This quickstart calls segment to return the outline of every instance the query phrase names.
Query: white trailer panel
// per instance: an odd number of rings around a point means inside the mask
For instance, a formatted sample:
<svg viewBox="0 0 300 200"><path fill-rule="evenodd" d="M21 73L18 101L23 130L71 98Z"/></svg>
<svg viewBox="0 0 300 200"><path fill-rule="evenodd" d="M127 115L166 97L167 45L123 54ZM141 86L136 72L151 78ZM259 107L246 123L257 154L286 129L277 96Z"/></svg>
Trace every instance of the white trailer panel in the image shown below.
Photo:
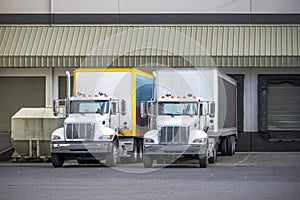
<svg viewBox="0 0 300 200"><path fill-rule="evenodd" d="M131 88L132 80L131 71L123 72L111 72L87 70L86 71L82 71L77 71L75 78L74 93L83 93L87 95L94 95L100 92L105 93L110 96L112 96L117 99L124 99L126 102L126 114L122 115L119 122L119 118L113 119L116 118L112 116L112 122L111 127L115 127L115 125L120 124L127 124L127 129L132 130L133 119L132 96L132 86Z"/></svg>
<svg viewBox="0 0 300 200"><path fill-rule="evenodd" d="M213 120L213 128L207 133L211 136L221 136L230 135L237 132L237 113L237 105L236 82L228 76L221 73L216 69L161 69L156 71L154 96L156 99L167 94L170 94L181 97L189 94L200 97L205 101L213 101L215 104L215 117L209 120Z"/></svg>
<svg viewBox="0 0 300 200"><path fill-rule="evenodd" d="M207 70L175 69L160 69L162 70L157 70L155 79L156 89L154 96L156 99L169 93L178 96L185 96L188 94L192 94L198 96L200 96L207 101L213 101L215 98L214 90L213 90L215 82L212 77L214 77L217 72L216 70Z"/></svg>

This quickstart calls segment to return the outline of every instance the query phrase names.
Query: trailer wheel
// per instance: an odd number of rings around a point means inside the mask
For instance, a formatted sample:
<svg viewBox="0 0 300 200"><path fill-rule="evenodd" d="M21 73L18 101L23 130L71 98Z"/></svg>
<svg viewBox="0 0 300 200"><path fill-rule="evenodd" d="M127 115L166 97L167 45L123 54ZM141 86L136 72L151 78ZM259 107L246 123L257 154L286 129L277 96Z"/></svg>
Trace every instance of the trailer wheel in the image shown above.
<svg viewBox="0 0 300 200"><path fill-rule="evenodd" d="M151 168L153 164L153 158L152 160L151 156L147 155L143 155L143 162L144 168Z"/></svg>
<svg viewBox="0 0 300 200"><path fill-rule="evenodd" d="M222 156L227 155L227 138L225 137L221 139L220 147L221 153L221 155L224 155Z"/></svg>
<svg viewBox="0 0 300 200"><path fill-rule="evenodd" d="M118 159L118 153L117 144L116 146L115 141L112 149L112 152L108 153L105 157L106 163L107 166L111 167L115 167L117 163Z"/></svg>
<svg viewBox="0 0 300 200"><path fill-rule="evenodd" d="M228 139L227 144L227 155L232 156L235 152L235 138L234 136L230 136Z"/></svg>
<svg viewBox="0 0 300 200"><path fill-rule="evenodd" d="M208 164L208 157L206 156L202 158L199 158L199 164L200 168L207 168Z"/></svg>
<svg viewBox="0 0 300 200"><path fill-rule="evenodd" d="M62 155L54 153L51 154L51 159L52 165L53 167L58 168L62 167L64 163L64 157Z"/></svg>

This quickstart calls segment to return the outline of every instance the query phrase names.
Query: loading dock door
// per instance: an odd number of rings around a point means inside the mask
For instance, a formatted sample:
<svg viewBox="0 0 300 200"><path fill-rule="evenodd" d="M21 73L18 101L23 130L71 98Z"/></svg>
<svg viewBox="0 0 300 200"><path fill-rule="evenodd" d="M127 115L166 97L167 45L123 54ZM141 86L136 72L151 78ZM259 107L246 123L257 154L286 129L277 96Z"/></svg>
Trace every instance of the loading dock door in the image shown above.
<svg viewBox="0 0 300 200"><path fill-rule="evenodd" d="M270 82L267 87L267 125L268 131L300 131L300 84L295 82L287 82L289 81L282 82L276 81L278 82Z"/></svg>
<svg viewBox="0 0 300 200"><path fill-rule="evenodd" d="M11 122L11 118L20 108L25 107L45 107L45 77L0 77L0 131L8 131L12 128L10 126Z"/></svg>

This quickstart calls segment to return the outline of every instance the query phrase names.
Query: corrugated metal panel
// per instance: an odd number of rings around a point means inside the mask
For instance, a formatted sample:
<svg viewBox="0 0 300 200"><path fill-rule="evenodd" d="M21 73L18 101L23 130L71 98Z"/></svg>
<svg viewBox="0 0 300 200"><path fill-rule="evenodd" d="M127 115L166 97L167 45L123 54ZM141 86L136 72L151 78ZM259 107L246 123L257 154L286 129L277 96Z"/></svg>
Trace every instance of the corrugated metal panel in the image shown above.
<svg viewBox="0 0 300 200"><path fill-rule="evenodd" d="M55 25L51 26L43 25L1 25L0 30L0 67L78 67L133 66L155 66L159 65L177 67L197 66L240 67L300 67L300 25L152 25Z"/></svg>

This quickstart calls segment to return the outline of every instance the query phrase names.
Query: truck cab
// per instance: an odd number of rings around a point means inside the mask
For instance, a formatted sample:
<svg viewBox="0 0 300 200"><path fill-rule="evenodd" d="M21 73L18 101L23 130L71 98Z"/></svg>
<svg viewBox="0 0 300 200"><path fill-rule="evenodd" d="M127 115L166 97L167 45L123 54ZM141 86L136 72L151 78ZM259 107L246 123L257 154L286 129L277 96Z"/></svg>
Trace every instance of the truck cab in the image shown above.
<svg viewBox="0 0 300 200"><path fill-rule="evenodd" d="M152 130L146 133L144 137L144 150L143 161L144 167L152 167L153 160L156 160L158 164L173 162L179 159L190 158L198 159L200 167L203 168L207 167L208 161L208 137L207 133L208 128L206 124L209 103L203 101L203 99L192 94L188 94L184 96L175 96L171 94L168 94L158 97L157 101L149 101L140 107L144 110L140 111L146 115L152 115L152 119L156 121L152 125Z"/></svg>
<svg viewBox="0 0 300 200"><path fill-rule="evenodd" d="M119 127L112 125L112 117L117 117L122 114L126 113L125 105L123 100L114 99L110 96L104 93L100 92L98 94L90 95L78 92L76 96L69 97L66 99L53 101L53 109L54 115L64 114L66 116L63 127L59 128L52 133L51 159L53 167L62 167L65 160L76 159L79 164L90 163L99 163L100 160L105 160L107 165L112 167L116 165L119 154L119 139L118 137Z"/></svg>

